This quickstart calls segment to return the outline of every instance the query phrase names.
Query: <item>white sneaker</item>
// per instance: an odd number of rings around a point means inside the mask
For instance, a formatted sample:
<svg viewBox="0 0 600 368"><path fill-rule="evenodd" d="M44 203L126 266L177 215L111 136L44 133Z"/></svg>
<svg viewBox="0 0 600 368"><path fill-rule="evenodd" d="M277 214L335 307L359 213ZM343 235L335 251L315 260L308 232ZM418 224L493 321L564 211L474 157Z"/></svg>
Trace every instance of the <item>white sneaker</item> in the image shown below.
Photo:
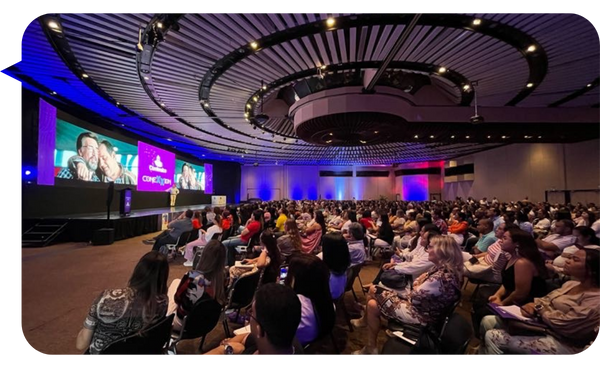
<svg viewBox="0 0 600 368"><path fill-rule="evenodd" d="M183 263L183 266L188 267L192 267L193 265L193 261L185 261L187 262Z"/></svg>

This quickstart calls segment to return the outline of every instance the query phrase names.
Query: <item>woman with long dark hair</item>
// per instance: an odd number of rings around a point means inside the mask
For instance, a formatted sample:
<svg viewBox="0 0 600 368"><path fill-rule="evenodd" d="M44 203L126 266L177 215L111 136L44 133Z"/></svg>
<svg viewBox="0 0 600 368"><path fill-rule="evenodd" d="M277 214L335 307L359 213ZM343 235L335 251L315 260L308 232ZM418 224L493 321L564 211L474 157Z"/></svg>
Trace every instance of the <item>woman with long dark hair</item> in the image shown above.
<svg viewBox="0 0 600 368"><path fill-rule="evenodd" d="M598 301L600 297L600 251L596 249L579 249L571 258L567 259L564 268L564 273L574 279L564 283L562 287L551 292L547 295L522 306L522 314L527 317L536 318L547 326L545 335L529 336L521 336L517 333L509 333L506 328L496 316L486 316L481 323L481 334L484 338L480 347L480 352L491 354L575 354L580 352L596 338L598 325L600 324L600 314L598 308Z"/></svg>
<svg viewBox="0 0 600 368"><path fill-rule="evenodd" d="M77 336L76 347L81 350L88 349L91 354L98 354L112 342L141 330L157 321L166 314L168 302L167 293L167 283L169 268L166 256L156 251L151 251L143 256L136 266L126 288L105 290L96 298L91 307L83 327Z"/></svg>
<svg viewBox="0 0 600 368"><path fill-rule="evenodd" d="M392 245L394 238L394 233L391 224L390 224L388 215L389 214L385 213L380 216L381 224L379 227L375 224L373 222L371 223L373 228L377 233L377 237L372 246L383 248L388 248Z"/></svg>
<svg viewBox="0 0 600 368"><path fill-rule="evenodd" d="M351 263L348 244L344 238L340 233L333 233L331 234L326 234L323 238L323 249L322 258L328 267L330 272L329 284L332 298L337 299L344 293L347 279L346 273Z"/></svg>
<svg viewBox="0 0 600 368"><path fill-rule="evenodd" d="M173 325L174 331L179 331L183 319L192 309L194 305L205 293L217 301L222 302L224 298L224 268L226 251L222 243L217 240L210 240L205 246L200 259L195 269L186 273L182 279L175 279L171 284L168 291L169 301L169 313L177 312Z"/></svg>
<svg viewBox="0 0 600 368"><path fill-rule="evenodd" d="M301 239L303 252L308 253L312 253L319 245L322 237L326 231L326 227L322 211L315 211L315 222L306 229Z"/></svg>
<svg viewBox="0 0 600 368"><path fill-rule="evenodd" d="M492 314L486 303L493 303L504 306L516 304L520 305L532 301L534 297L540 297L546 294L546 285L545 280L547 272L543 259L532 236L518 227L504 231L500 248L511 256L502 272L502 284L498 290L486 300L482 299L477 300L473 305L474 313L472 314L474 330L478 333L481 320L485 315Z"/></svg>
<svg viewBox="0 0 600 368"><path fill-rule="evenodd" d="M285 280L285 284L293 288L301 302L302 306L302 314L300 324L296 333L296 337L301 344L304 345L331 331L335 322L335 312L329 286L329 271L326 264L314 255L301 253L293 255L290 259L288 274Z"/></svg>
<svg viewBox="0 0 600 368"><path fill-rule="evenodd" d="M263 269L265 270L262 280L263 283L275 282L279 273L279 268L282 262L281 254L278 247L276 238L271 229L266 229L261 233L260 242L261 251L259 256L253 259L245 259L243 262L246 266L231 266L229 269L230 278L229 283L230 287L241 275L251 272L258 272Z"/></svg>

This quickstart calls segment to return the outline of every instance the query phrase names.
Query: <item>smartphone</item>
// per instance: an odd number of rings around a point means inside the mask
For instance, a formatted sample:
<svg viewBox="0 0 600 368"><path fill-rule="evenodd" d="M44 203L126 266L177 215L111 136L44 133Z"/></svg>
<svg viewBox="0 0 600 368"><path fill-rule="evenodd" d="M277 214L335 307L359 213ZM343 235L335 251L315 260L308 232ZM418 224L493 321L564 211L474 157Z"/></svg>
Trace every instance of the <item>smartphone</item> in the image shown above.
<svg viewBox="0 0 600 368"><path fill-rule="evenodd" d="M281 267L280 270L279 282L280 284L284 284L285 280L287 276L288 271L288 267Z"/></svg>
<svg viewBox="0 0 600 368"><path fill-rule="evenodd" d="M471 264L475 264L479 262L477 257L471 257L473 258L469 259L469 261Z"/></svg>

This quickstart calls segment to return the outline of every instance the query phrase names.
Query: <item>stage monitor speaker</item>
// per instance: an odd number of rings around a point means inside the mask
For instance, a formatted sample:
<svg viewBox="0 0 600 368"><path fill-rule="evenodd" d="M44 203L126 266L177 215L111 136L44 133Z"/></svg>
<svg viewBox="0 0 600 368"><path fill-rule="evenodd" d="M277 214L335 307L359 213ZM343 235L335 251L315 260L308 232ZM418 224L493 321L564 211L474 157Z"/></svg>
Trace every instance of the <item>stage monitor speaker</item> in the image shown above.
<svg viewBox="0 0 600 368"><path fill-rule="evenodd" d="M92 245L109 245L113 243L114 241L114 229L112 228L104 228L96 230L93 232L92 241Z"/></svg>

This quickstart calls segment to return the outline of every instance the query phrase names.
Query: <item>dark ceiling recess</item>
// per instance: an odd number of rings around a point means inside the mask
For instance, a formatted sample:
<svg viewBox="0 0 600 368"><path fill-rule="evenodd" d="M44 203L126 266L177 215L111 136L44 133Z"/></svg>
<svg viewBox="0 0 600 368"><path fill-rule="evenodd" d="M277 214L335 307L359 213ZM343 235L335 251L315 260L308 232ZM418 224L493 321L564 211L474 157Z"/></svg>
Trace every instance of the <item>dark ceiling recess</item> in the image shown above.
<svg viewBox="0 0 600 368"><path fill-rule="evenodd" d="M326 146L365 146L396 142L435 143L455 142L468 143L508 143L575 142L599 138L600 132L597 125L584 123L553 124L525 123L489 123L474 125L468 122L462 123L445 123L441 122L429 123L408 122L401 117L384 113L362 112L354 112L329 115L308 120L300 124L297 128L297 133L300 138L309 143Z"/></svg>

